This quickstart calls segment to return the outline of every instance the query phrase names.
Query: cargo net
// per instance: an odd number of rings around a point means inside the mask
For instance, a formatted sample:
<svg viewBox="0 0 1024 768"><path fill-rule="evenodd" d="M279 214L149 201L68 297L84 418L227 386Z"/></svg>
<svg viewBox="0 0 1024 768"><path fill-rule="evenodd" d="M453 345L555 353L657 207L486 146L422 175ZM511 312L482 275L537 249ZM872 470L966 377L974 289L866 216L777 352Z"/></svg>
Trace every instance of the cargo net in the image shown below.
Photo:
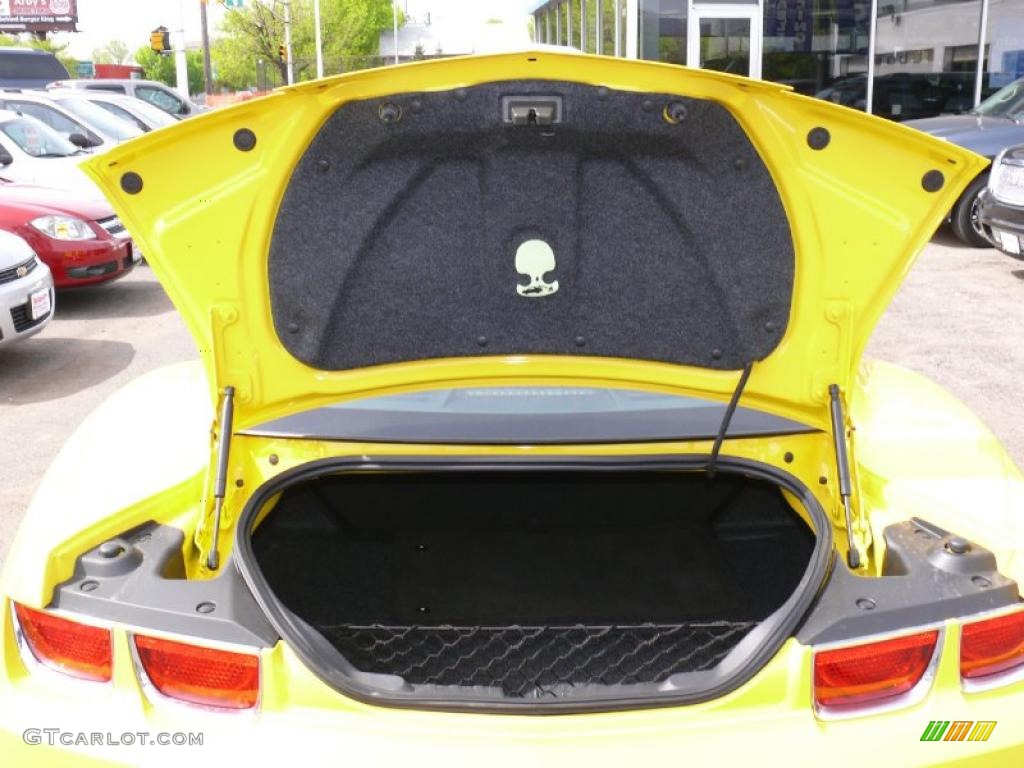
<svg viewBox="0 0 1024 768"><path fill-rule="evenodd" d="M320 628L325 636L352 665L361 671L401 676L407 683L449 686L480 686L500 688L506 697L555 698L570 695L576 686L657 683L675 674L713 669L758 622L711 621L667 624L468 627L447 625L429 626L339 625Z"/></svg>

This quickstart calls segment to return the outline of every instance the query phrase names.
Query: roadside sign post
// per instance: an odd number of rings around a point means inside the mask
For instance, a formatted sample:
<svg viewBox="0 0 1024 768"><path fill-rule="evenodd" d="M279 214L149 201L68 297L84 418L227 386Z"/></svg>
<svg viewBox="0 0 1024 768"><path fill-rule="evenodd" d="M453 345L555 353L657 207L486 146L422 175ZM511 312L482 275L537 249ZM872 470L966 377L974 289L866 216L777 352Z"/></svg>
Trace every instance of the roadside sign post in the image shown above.
<svg viewBox="0 0 1024 768"><path fill-rule="evenodd" d="M291 19L291 4L290 0L283 0L284 12L284 24L285 46L287 84L290 85L294 83L294 70L292 50Z"/></svg>
<svg viewBox="0 0 1024 768"><path fill-rule="evenodd" d="M184 0L179 0L179 28L176 33L175 38L176 90L186 99L190 98L188 79L185 43L185 23Z"/></svg>
<svg viewBox="0 0 1024 768"><path fill-rule="evenodd" d="M203 55L205 94L213 94L213 82L207 12L207 0L200 0L201 28Z"/></svg>

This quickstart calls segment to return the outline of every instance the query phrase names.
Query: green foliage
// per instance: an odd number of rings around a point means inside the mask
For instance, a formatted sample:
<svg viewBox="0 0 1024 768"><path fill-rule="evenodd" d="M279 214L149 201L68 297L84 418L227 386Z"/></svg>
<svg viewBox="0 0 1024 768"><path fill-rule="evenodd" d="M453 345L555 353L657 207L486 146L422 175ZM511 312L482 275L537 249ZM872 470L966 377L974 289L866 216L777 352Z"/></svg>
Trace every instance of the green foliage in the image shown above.
<svg viewBox="0 0 1024 768"><path fill-rule="evenodd" d="M158 81L172 87L176 87L176 67L174 55L166 56L156 53L147 45L136 50L135 60L143 69L145 79ZM186 52L186 60L190 95L204 91L203 60L201 51L190 50Z"/></svg>
<svg viewBox="0 0 1024 768"><path fill-rule="evenodd" d="M235 89L243 89L286 83L286 64L278 59L278 47L284 43L284 28L279 6L267 0L252 0L240 9L228 11L221 24L221 35L211 44L211 53L219 85ZM392 27L392 8L390 0L329 0L321 3L321 22L325 71L330 74L370 65L378 51L380 32ZM296 82L315 78L315 38L312 0L291 0L292 46ZM257 78L259 60L270 76Z"/></svg>
<svg viewBox="0 0 1024 768"><path fill-rule="evenodd" d="M114 39L95 49L92 54L92 59L95 64L113 64L117 65L130 63L131 57L131 52L127 44L123 40Z"/></svg>

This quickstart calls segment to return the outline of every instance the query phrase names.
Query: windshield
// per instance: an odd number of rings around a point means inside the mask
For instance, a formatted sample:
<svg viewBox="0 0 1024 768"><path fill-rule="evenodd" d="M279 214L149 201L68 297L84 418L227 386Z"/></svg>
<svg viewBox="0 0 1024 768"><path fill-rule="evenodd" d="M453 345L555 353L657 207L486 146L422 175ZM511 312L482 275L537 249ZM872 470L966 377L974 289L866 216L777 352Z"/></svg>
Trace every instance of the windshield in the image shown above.
<svg viewBox="0 0 1024 768"><path fill-rule="evenodd" d="M35 118L24 116L0 124L0 130L9 138L16 143L19 148L28 155L36 157L63 157L77 154L81 150Z"/></svg>
<svg viewBox="0 0 1024 768"><path fill-rule="evenodd" d="M80 97L55 97L55 101L66 109L107 135L120 141L140 136L143 132L135 126L111 114L84 98Z"/></svg>
<svg viewBox="0 0 1024 768"><path fill-rule="evenodd" d="M979 115L990 117L1002 117L1017 119L1024 116L1024 78L1020 78L999 90L981 103L974 112Z"/></svg>
<svg viewBox="0 0 1024 768"><path fill-rule="evenodd" d="M139 115L153 128L171 125L176 125L179 121L163 110L147 102L140 99L132 99L131 108L135 113Z"/></svg>
<svg viewBox="0 0 1024 768"><path fill-rule="evenodd" d="M689 396L612 388L548 386L503 386L442 389L359 398L295 414L249 429L245 433L264 436L428 443L535 444L613 442L713 438L720 430L727 404ZM806 425L740 406L730 421L729 437L810 432Z"/></svg>
<svg viewBox="0 0 1024 768"><path fill-rule="evenodd" d="M118 106L112 103L97 100L94 104L120 119L135 125L141 130L148 131L149 127L139 118Z"/></svg>

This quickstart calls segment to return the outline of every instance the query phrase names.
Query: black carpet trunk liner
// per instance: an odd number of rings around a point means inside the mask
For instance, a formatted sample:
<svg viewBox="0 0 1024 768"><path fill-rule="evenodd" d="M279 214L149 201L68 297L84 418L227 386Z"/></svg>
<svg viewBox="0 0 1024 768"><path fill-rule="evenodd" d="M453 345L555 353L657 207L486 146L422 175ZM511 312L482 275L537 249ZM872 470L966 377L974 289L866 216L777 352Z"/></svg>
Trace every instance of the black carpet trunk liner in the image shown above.
<svg viewBox="0 0 1024 768"><path fill-rule="evenodd" d="M554 475L520 473L514 476L359 476L325 478L288 490L252 537L256 558L278 600L323 635L357 670L398 676L413 684L497 687L511 697L557 696L565 687L659 682L677 673L709 670L792 593L808 561L814 537L771 484L723 477L712 483L693 475L567 473Z"/></svg>
<svg viewBox="0 0 1024 768"><path fill-rule="evenodd" d="M721 567L725 555L708 529L679 523L640 528L617 526L585 531L548 529L516 531L434 531L402 532L396 539L395 602L402 623L421 623L428 616L432 623L459 625L676 622L685 618L729 617L745 610L743 593L729 572Z"/></svg>

